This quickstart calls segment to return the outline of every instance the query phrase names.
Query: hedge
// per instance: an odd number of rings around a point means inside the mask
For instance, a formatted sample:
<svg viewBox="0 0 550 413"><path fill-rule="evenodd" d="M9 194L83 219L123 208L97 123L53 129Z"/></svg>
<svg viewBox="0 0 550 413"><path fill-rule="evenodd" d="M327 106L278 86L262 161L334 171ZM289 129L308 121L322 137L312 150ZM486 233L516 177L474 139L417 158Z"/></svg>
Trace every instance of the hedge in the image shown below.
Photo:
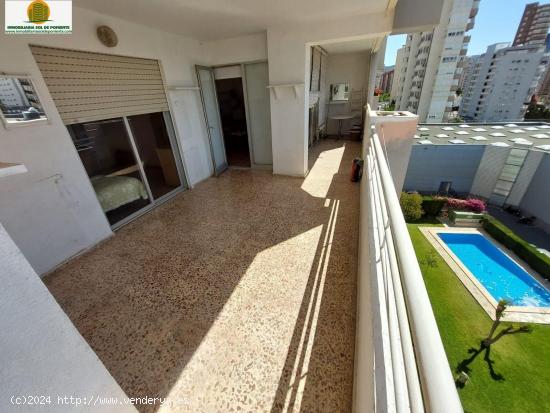
<svg viewBox="0 0 550 413"><path fill-rule="evenodd" d="M521 238L498 220L490 216L486 216L482 221L483 228L493 237L498 241L514 252L530 266L534 270L547 279L550 280L550 257L540 252L534 247Z"/></svg>
<svg viewBox="0 0 550 413"><path fill-rule="evenodd" d="M429 196L424 196L422 200L422 208L427 216L436 217L441 213L441 211L447 202L447 198L436 197L436 198Z"/></svg>

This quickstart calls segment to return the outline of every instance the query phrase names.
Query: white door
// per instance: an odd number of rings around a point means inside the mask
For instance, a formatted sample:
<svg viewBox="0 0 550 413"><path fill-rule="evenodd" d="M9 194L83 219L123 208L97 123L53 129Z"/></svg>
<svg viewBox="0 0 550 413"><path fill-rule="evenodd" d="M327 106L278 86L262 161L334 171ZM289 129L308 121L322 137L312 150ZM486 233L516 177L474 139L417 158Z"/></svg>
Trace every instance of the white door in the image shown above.
<svg viewBox="0 0 550 413"><path fill-rule="evenodd" d="M209 137L212 157L215 174L218 175L224 171L228 166L226 155L219 111L218 101L216 93L214 74L213 69L208 67L196 66L196 70L198 79L207 129Z"/></svg>
<svg viewBox="0 0 550 413"><path fill-rule="evenodd" d="M267 62L262 62L258 63L244 64L246 84L246 90L248 105L248 124L251 137L250 139L254 164L259 165L272 165L272 146L270 116L270 101L268 85L268 67Z"/></svg>

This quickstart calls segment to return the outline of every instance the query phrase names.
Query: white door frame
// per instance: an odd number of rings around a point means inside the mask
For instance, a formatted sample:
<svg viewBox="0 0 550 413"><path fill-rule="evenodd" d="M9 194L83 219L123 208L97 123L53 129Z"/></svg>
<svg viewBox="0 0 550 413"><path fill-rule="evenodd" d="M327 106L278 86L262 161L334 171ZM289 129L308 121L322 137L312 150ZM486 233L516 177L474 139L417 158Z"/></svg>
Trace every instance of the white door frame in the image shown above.
<svg viewBox="0 0 550 413"><path fill-rule="evenodd" d="M254 157L252 136L250 128L250 118L248 96L247 92L246 77L245 67L247 64L268 63L268 59L258 59L260 60L255 60L229 64L224 64L211 66L212 69L235 66L240 66L244 100L245 109L245 113L247 132L249 151L249 156L250 160L251 168L257 169L272 170L272 165L260 164L256 164Z"/></svg>
<svg viewBox="0 0 550 413"><path fill-rule="evenodd" d="M203 111L204 118L210 146L212 164L215 176L218 176L228 168L227 156L225 146L225 140L221 118L219 110L219 103L217 95L214 73L214 66L209 66L195 65L195 67ZM220 128L219 132L220 132L224 157L224 163L219 169L216 165L216 162L210 127L208 121L203 90L201 85L201 81L199 73L200 70L206 70L211 72L211 75L213 91L216 104L216 111Z"/></svg>

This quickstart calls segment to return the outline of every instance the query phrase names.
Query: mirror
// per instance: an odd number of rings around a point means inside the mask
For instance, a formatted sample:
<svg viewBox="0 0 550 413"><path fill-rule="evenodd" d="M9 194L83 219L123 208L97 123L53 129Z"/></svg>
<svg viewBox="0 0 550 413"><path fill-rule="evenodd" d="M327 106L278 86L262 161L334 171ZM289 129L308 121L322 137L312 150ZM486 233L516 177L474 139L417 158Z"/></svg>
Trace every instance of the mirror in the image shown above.
<svg viewBox="0 0 550 413"><path fill-rule="evenodd" d="M31 79L25 76L4 76L0 75L0 115L6 127L28 125L47 120L41 103Z"/></svg>
<svg viewBox="0 0 550 413"><path fill-rule="evenodd" d="M330 89L330 100L333 101L348 101L349 99L349 83L339 83L335 84L331 84Z"/></svg>

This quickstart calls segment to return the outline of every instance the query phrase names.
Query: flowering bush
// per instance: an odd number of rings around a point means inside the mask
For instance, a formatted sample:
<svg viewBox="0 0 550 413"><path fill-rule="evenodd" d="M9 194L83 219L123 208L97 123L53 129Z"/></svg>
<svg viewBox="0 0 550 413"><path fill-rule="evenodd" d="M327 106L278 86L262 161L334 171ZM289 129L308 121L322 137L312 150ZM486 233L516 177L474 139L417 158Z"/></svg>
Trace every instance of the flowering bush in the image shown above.
<svg viewBox="0 0 550 413"><path fill-rule="evenodd" d="M486 203L479 199L471 198L466 200L466 209L473 212L480 213L485 211L486 209Z"/></svg>
<svg viewBox="0 0 550 413"><path fill-rule="evenodd" d="M449 210L468 211L479 213L484 212L486 208L486 203L480 199L472 198L467 199L447 198L447 206Z"/></svg>

